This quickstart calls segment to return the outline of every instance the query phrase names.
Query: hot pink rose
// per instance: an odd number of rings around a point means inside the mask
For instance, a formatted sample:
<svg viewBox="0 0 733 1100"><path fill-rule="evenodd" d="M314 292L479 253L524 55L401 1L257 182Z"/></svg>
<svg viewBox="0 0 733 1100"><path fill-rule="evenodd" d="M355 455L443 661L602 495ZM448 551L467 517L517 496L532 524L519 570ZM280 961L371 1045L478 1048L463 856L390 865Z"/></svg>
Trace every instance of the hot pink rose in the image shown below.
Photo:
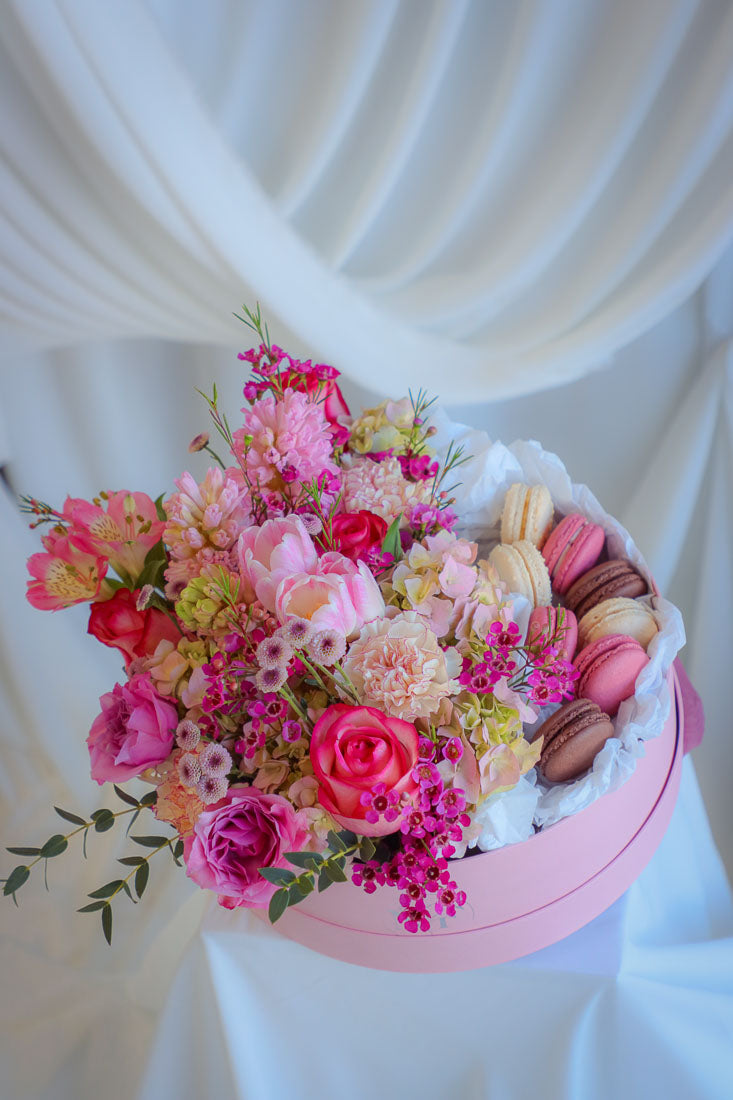
<svg viewBox="0 0 733 1100"><path fill-rule="evenodd" d="M240 573L244 581L268 610L274 611L277 588L282 580L294 574L309 573L315 570L318 561L316 549L300 518L294 515L268 520L260 527L253 526L244 531L238 540L238 553Z"/></svg>
<svg viewBox="0 0 733 1100"><path fill-rule="evenodd" d="M332 532L339 551L353 561L363 558L373 548L381 546L387 531L387 524L383 518L370 511L361 510L350 513L342 513L332 518Z"/></svg>
<svg viewBox="0 0 733 1100"><path fill-rule="evenodd" d="M132 677L126 685L115 684L113 690L101 697L102 712L94 721L87 739L91 761L91 775L100 785L106 781L123 782L167 758L172 749L178 716L176 707L159 695L147 673L141 673Z"/></svg>
<svg viewBox="0 0 733 1100"><path fill-rule="evenodd" d="M308 832L286 798L246 787L230 787L223 799L200 814L190 835L184 838L184 857L189 877L201 887L218 892L220 904L226 907L265 907L277 888L259 875L259 867L290 867L283 853L303 849Z"/></svg>
<svg viewBox="0 0 733 1100"><path fill-rule="evenodd" d="M91 604L88 632L105 645L119 649L123 654L128 668L133 659L151 655L161 640L170 641L175 646L181 637L181 632L163 611L153 608L138 611L136 605L137 593L121 587L109 600Z"/></svg>
<svg viewBox="0 0 733 1100"><path fill-rule="evenodd" d="M315 776L319 783L319 799L321 804L340 824L358 834L376 836L395 832L399 827L399 821L370 823L364 818L369 806L362 806L360 799L363 792L370 792L377 783L384 783L387 790L412 796L418 788L411 774L418 761L418 734L415 726L403 720L389 717L376 708L334 704L327 708L314 727L310 748L310 756Z"/></svg>
<svg viewBox="0 0 733 1100"><path fill-rule="evenodd" d="M363 562L354 563L338 552L328 552L319 559L317 572L297 574L283 579L277 589L275 610L281 624L291 617L307 618L317 631L332 629L348 638L359 632L363 626L384 613L384 602L380 589L368 568Z"/></svg>

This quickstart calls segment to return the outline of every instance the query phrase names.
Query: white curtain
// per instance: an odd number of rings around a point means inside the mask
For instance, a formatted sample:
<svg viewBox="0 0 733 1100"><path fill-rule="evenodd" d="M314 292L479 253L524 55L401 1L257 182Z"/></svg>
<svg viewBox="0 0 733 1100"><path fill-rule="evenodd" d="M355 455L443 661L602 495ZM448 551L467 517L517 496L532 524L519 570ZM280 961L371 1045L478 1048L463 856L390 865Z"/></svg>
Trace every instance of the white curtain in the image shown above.
<svg viewBox="0 0 733 1100"><path fill-rule="evenodd" d="M0 0L0 456L14 490L58 502L68 493L88 497L104 487L167 491L183 468L204 469L185 447L206 421L195 391L216 380L232 417L240 407L242 376L236 353L251 342L232 312L259 299L278 344L342 369L353 406L421 385L438 395L453 416L500 439L537 438L564 458L575 480L585 481L634 534L662 589L683 610L689 639L683 658L705 703L709 727L694 762L717 843L733 874L733 754L727 693L733 632L733 6L726 0L209 0ZM0 496L0 711L7 843L30 843L49 834L48 801L93 809L83 740L101 695L118 676L117 656L86 639L83 611L44 616L23 601L24 558L36 547L9 495ZM52 1057L70 1066L78 1037L98 1012L115 1041L114 993L104 985L92 996L73 965L109 976L109 961L91 950L82 917L62 936L52 921L13 931L3 947L8 968L19 952L18 980L54 978L60 1004L76 1005ZM167 925L188 891L165 877L158 910L122 926L118 973L126 972L134 1020L123 1033L130 1057L140 1057L184 934L196 922L198 900ZM100 856L74 893L71 881L53 884L65 912L105 874ZM61 1085L38 1065L28 1095L77 1096L74 1073ZM30 999L23 1015L30 1066L34 1042L50 1038Z"/></svg>

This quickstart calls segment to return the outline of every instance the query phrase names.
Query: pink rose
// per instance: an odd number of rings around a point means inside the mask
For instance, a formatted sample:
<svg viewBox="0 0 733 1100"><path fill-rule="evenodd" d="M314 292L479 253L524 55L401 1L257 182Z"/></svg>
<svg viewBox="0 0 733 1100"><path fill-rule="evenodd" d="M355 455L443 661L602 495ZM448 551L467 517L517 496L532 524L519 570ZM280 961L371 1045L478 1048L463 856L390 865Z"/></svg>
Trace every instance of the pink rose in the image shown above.
<svg viewBox="0 0 733 1100"><path fill-rule="evenodd" d="M269 611L274 611L277 588L282 580L294 574L309 573L315 570L317 563L316 549L300 518L294 515L268 520L260 527L253 526L245 530L240 537L237 548L240 572L244 582L256 593L257 598Z"/></svg>
<svg viewBox="0 0 733 1100"><path fill-rule="evenodd" d="M418 787L411 774L418 762L418 734L415 726L401 719L389 717L376 708L334 704L327 708L314 727L310 748L310 756L315 776L319 783L319 799L321 804L340 824L358 834L376 836L396 832L400 821L369 823L365 817L368 807L362 805L360 799L363 792L370 792L377 783L384 783L387 790L412 796Z"/></svg>
<svg viewBox="0 0 733 1100"><path fill-rule="evenodd" d="M356 512L338 514L332 518L332 531L337 547L342 554L354 561L364 557L370 550L381 546L387 531L387 524L383 518L368 510L360 510Z"/></svg>
<svg viewBox="0 0 733 1100"><path fill-rule="evenodd" d="M277 888L259 875L259 868L268 867L290 868L284 853L303 849L308 832L286 798L245 786L230 788L222 800L198 815L192 834L184 838L184 857L189 877L201 887L218 892L220 904L228 908L266 906Z"/></svg>
<svg viewBox="0 0 733 1100"><path fill-rule="evenodd" d="M290 616L308 619L317 631L333 629L347 638L358 633L364 625L384 613L384 602L380 589L368 568L363 562L354 563L338 552L327 552L319 559L317 572L296 574L282 580L277 589L275 610L280 622L284 624Z"/></svg>
<svg viewBox="0 0 733 1100"><path fill-rule="evenodd" d="M123 782L166 759L172 750L175 730L178 720L177 709L157 693L148 674L142 673L133 676L126 685L115 684L113 690L101 697L102 712L94 721L87 739L91 761L91 776L100 784L109 781Z"/></svg>
<svg viewBox="0 0 733 1100"><path fill-rule="evenodd" d="M123 654L128 668L133 659L152 655L161 640L168 640L175 646L183 634L163 612L154 608L137 611L136 600L138 593L124 588L118 589L111 599L91 604L88 632L105 645L119 649Z"/></svg>

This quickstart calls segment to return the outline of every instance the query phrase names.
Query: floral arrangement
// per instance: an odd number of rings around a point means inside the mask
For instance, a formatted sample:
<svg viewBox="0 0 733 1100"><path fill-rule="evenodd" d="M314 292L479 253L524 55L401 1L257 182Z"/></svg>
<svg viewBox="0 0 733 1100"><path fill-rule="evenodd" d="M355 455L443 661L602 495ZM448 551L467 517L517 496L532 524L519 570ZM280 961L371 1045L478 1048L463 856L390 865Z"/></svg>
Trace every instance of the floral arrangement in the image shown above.
<svg viewBox="0 0 733 1100"><path fill-rule="evenodd" d="M312 892L349 879L367 892L393 888L399 897L399 921L408 932L427 931L434 916L452 916L467 900L451 873L451 859L467 854L480 831L475 817L488 796L511 789L538 760L542 739L530 743L524 731L545 704L572 697L577 671L562 655L562 615L556 637L523 637L509 592L475 545L458 534L451 479L466 457L453 445L440 458L431 447L430 401L421 393L351 415L331 367L297 360L272 343L258 307L241 318L255 331L259 344L239 358L251 367L240 424L233 432L216 396L203 396L227 453L223 461L203 433L188 448L214 460L202 477L183 472L173 493L154 501L143 492L107 491L91 502L68 497L60 511L33 498L23 498L33 526L48 524L42 551L29 558L28 601L44 611L90 602L89 633L123 655L125 678L104 695L87 739L93 780L112 784L125 809L99 809L87 818L56 808L74 828L36 848L7 849L26 858L4 881L4 893L14 898L34 866L62 853L74 835L110 829L120 817L151 813L170 833L130 835L139 852L119 859L126 873L93 891L82 912L100 912L105 936L111 942L113 900L124 893L133 901L143 895L153 854L166 848L198 886L216 892L221 906L268 908L271 921ZM139 799L120 785L141 778L151 789Z"/></svg>

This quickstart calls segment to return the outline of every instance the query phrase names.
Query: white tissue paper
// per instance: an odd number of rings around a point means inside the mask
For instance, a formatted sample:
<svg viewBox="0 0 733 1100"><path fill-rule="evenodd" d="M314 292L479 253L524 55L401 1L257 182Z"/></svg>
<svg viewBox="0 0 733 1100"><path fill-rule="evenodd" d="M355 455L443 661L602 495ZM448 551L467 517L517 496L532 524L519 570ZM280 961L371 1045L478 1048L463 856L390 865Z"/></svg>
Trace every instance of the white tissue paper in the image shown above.
<svg viewBox="0 0 733 1100"><path fill-rule="evenodd" d="M682 619L676 607L658 595L641 598L653 611L660 631L648 646L649 663L638 676L634 696L622 703L614 722L615 734L599 752L590 771L576 780L560 784L547 783L534 769L510 791L489 797L475 815L483 829L476 843L484 851L528 839L538 827L547 827L587 807L599 797L620 787L633 772L638 758L644 755L644 741L660 735L672 705L667 677L673 661L686 641ZM440 454L452 440L473 457L458 469L462 483L454 490L461 534L482 544L481 548L499 541L499 528L506 491L515 482L547 485L558 513L580 512L605 529L609 556L627 558L652 584L649 569L627 530L603 509L591 491L584 485L573 483L560 459L535 441L517 441L509 446L490 440L487 434L450 421L441 409L430 418L438 432L432 442Z"/></svg>

